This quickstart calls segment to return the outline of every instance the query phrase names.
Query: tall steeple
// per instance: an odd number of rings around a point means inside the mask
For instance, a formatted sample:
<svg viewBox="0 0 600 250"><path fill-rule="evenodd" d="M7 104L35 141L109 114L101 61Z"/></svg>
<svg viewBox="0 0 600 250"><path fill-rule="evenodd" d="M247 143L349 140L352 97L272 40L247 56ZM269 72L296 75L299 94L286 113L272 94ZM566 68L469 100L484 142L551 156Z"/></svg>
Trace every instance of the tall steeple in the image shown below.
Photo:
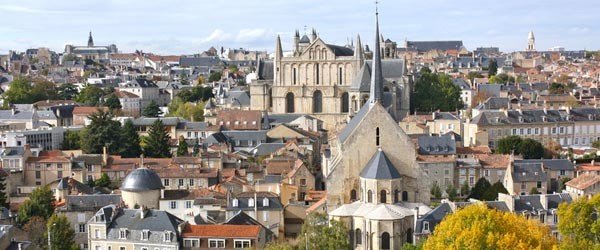
<svg viewBox="0 0 600 250"><path fill-rule="evenodd" d="M362 44L360 37L360 35L357 35L356 41L356 45L354 49L354 57L359 60L360 60L360 64L358 65L362 65L364 58L364 54Z"/></svg>
<svg viewBox="0 0 600 250"><path fill-rule="evenodd" d="M92 33L90 30L89 34L88 43L88 47L93 47L94 45L93 39L92 37Z"/></svg>
<svg viewBox="0 0 600 250"><path fill-rule="evenodd" d="M375 42L373 51L372 64L371 74L370 93L369 101L370 105L372 105L377 102L383 102L383 80L384 82L382 71L381 61L380 54L381 52L379 38L380 37L378 19L378 10L376 4L376 29L374 42Z"/></svg>
<svg viewBox="0 0 600 250"><path fill-rule="evenodd" d="M283 57L283 54L282 49L280 36L278 34L276 42L275 56L275 59L279 60L279 59Z"/></svg>

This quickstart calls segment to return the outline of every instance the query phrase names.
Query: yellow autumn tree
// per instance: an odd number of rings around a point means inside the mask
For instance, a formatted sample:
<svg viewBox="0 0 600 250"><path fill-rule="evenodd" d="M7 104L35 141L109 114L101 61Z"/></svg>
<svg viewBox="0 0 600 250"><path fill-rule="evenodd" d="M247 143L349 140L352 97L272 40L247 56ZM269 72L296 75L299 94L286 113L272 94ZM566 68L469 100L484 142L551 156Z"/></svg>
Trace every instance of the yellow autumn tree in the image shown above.
<svg viewBox="0 0 600 250"><path fill-rule="evenodd" d="M554 249L557 243L556 239L552 236L549 228L541 224L536 220L529 220L522 216L487 208L484 204L474 204L459 210L455 213L447 216L440 224L436 226L433 235L428 238L424 244L423 249L441 249L445 250L450 249L520 249L524 250L535 249Z"/></svg>
<svg viewBox="0 0 600 250"><path fill-rule="evenodd" d="M580 198L569 204L565 203L560 204L558 211L559 220L558 227L562 236L562 240L560 246L561 249L569 250L571 249L576 250L591 249L600 250L600 220L598 220L600 208L600 194L597 194L589 199L584 197Z"/></svg>

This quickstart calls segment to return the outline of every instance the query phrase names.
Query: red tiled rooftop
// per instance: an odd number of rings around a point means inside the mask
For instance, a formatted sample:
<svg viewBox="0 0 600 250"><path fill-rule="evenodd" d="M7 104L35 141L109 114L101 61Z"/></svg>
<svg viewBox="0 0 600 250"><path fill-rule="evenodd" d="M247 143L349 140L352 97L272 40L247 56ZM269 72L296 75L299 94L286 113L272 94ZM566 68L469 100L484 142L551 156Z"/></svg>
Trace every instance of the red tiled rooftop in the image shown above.
<svg viewBox="0 0 600 250"><path fill-rule="evenodd" d="M257 225L186 225L181 236L186 237L209 237L232 238L256 238L260 235L261 226Z"/></svg>

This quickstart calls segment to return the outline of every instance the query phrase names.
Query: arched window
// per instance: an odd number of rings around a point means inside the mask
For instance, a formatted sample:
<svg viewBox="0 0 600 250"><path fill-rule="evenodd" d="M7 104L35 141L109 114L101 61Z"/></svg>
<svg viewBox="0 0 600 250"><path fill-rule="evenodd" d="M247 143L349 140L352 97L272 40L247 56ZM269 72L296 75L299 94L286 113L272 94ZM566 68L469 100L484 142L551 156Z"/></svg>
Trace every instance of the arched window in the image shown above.
<svg viewBox="0 0 600 250"><path fill-rule="evenodd" d="M402 194L402 201L408 201L408 193L407 191L403 191Z"/></svg>
<svg viewBox="0 0 600 250"><path fill-rule="evenodd" d="M341 85L343 84L343 71L342 67L339 67L338 76L338 84Z"/></svg>
<svg viewBox="0 0 600 250"><path fill-rule="evenodd" d="M349 94L346 92L344 92L341 97L341 112L344 113L348 113L349 111Z"/></svg>
<svg viewBox="0 0 600 250"><path fill-rule="evenodd" d="M390 237L389 233L385 232L381 235L381 249L390 249Z"/></svg>
<svg viewBox="0 0 600 250"><path fill-rule="evenodd" d="M248 201L248 206L250 207L254 207L255 203L255 200L252 198L251 197Z"/></svg>
<svg viewBox="0 0 600 250"><path fill-rule="evenodd" d="M371 203L372 201L372 191L370 190L368 190L367 195L367 202Z"/></svg>
<svg viewBox="0 0 600 250"><path fill-rule="evenodd" d="M318 90L313 93L313 113L321 113L322 111L322 92Z"/></svg>
<svg viewBox="0 0 600 250"><path fill-rule="evenodd" d="M316 72L316 76L315 80L316 78L315 84L318 85L319 85L320 81L320 73L319 75L320 71L319 64L316 64L315 67L316 67L315 72Z"/></svg>
<svg viewBox="0 0 600 250"><path fill-rule="evenodd" d="M381 190L380 193L380 203L386 203L387 201L387 194L386 190Z"/></svg>
<svg viewBox="0 0 600 250"><path fill-rule="evenodd" d="M380 146L380 132L379 127L376 127L376 146Z"/></svg>
<svg viewBox="0 0 600 250"><path fill-rule="evenodd" d="M295 112L294 101L295 101L294 94L292 93L288 93L286 96L286 113L293 113Z"/></svg>
<svg viewBox="0 0 600 250"><path fill-rule="evenodd" d="M350 199L351 201L355 201L357 197L356 190L354 189L352 189L350 193Z"/></svg>
<svg viewBox="0 0 600 250"><path fill-rule="evenodd" d="M361 229L357 228L355 233L356 241L356 245L358 245L362 244L362 234Z"/></svg>
<svg viewBox="0 0 600 250"><path fill-rule="evenodd" d="M395 189L394 194L394 203L397 203L399 201L399 197L400 193L398 189Z"/></svg>
<svg viewBox="0 0 600 250"><path fill-rule="evenodd" d="M273 104L272 91L272 89L269 89L268 92L268 103L269 101L268 107L272 108Z"/></svg>
<svg viewBox="0 0 600 250"><path fill-rule="evenodd" d="M293 68L293 72L292 79L293 85L296 85L297 81L297 69L295 68Z"/></svg>

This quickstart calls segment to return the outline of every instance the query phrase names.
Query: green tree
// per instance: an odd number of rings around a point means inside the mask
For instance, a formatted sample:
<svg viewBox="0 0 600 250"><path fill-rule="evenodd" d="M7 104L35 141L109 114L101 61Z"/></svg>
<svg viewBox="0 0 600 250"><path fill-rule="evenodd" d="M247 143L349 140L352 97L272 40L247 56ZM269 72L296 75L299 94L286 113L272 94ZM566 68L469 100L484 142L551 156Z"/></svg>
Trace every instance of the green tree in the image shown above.
<svg viewBox="0 0 600 250"><path fill-rule="evenodd" d="M454 186L450 185L449 184L446 188L446 192L448 195L448 199L452 200L450 201L455 201L458 195L458 191Z"/></svg>
<svg viewBox="0 0 600 250"><path fill-rule="evenodd" d="M14 79L12 83L9 86L9 88L3 95L6 101L11 104L22 104L33 103L31 96L31 92L32 86L28 79L21 77L17 77L19 78Z"/></svg>
<svg viewBox="0 0 600 250"><path fill-rule="evenodd" d="M149 117L157 117L162 114L162 111L160 109L160 108L157 103L153 100L143 109L142 114L142 116Z"/></svg>
<svg viewBox="0 0 600 250"><path fill-rule="evenodd" d="M524 157L522 158L529 159L539 159L543 158L544 154L544 150L545 150L542 144L534 139L527 138L522 140L518 147L518 153Z"/></svg>
<svg viewBox="0 0 600 250"><path fill-rule="evenodd" d="M51 249L49 250L68 250L72 249L75 245L75 232L65 215L59 215L55 214L51 216L47 223L48 233L48 237L50 241Z"/></svg>
<svg viewBox="0 0 600 250"><path fill-rule="evenodd" d="M122 106L118 98L115 94L111 94L105 99L104 104L104 105L110 109L111 111L113 110L117 110L122 108Z"/></svg>
<svg viewBox="0 0 600 250"><path fill-rule="evenodd" d="M179 139L177 151L177 156L186 156L188 153L188 145L184 137L182 136L180 136Z"/></svg>
<svg viewBox="0 0 600 250"><path fill-rule="evenodd" d="M468 181L465 180L461 186L461 195L467 195L469 194L471 189L470 188Z"/></svg>
<svg viewBox="0 0 600 250"><path fill-rule="evenodd" d="M57 88L55 84L51 82L43 80L44 81L34 81L32 87L30 94L31 102L31 103L44 100L53 100L58 99L59 95L58 96Z"/></svg>
<svg viewBox="0 0 600 250"><path fill-rule="evenodd" d="M145 155L149 157L162 158L166 158L171 157L170 146L170 142L169 144L170 137L163 123L159 118L151 126L148 132L148 136L143 139L144 143L143 150Z"/></svg>
<svg viewBox="0 0 600 250"><path fill-rule="evenodd" d="M415 84L415 90L411 95L411 110L415 111L430 112L435 110L448 111L454 111L463 107L460 97L460 88L454 84L449 76L445 74L439 74L433 73L427 68L423 68L420 75Z"/></svg>
<svg viewBox="0 0 600 250"><path fill-rule="evenodd" d="M552 83L551 83L548 89L551 95L552 94L565 94L567 90L566 86L563 84L554 82Z"/></svg>
<svg viewBox="0 0 600 250"><path fill-rule="evenodd" d="M210 74L209 77L208 81L211 82L213 82L220 81L222 77L222 73L220 72L214 72Z"/></svg>
<svg viewBox="0 0 600 250"><path fill-rule="evenodd" d="M597 149L600 149L600 140L594 140L592 144L592 148L593 147Z"/></svg>
<svg viewBox="0 0 600 250"><path fill-rule="evenodd" d="M7 202L8 200L6 189L6 185L5 180L6 182L6 176L4 176L0 175L0 207L1 207L9 208L9 203Z"/></svg>
<svg viewBox="0 0 600 250"><path fill-rule="evenodd" d="M581 198L569 203L563 203L559 205L558 212L559 221L558 222L558 228L562 236L561 249L600 249L600 194L597 194L589 199L587 198Z"/></svg>
<svg viewBox="0 0 600 250"><path fill-rule="evenodd" d="M50 217L54 211L54 196L52 190L47 186L42 186L34 189L27 200L19 207L17 218L17 222L20 226L27 224L32 217L37 216L41 217L45 219Z"/></svg>
<svg viewBox="0 0 600 250"><path fill-rule="evenodd" d="M503 154L510 154L514 152L516 153L519 151L519 147L522 141L521 137L513 135L514 136L509 136L502 138L497 142L496 153Z"/></svg>
<svg viewBox="0 0 600 250"><path fill-rule="evenodd" d="M140 144L140 139L139 135L136 130L132 121L129 119L127 119L121 130L121 142L119 152L120 156L124 158L134 158L138 157L142 154L142 150Z"/></svg>
<svg viewBox="0 0 600 250"><path fill-rule="evenodd" d="M72 130L68 130L64 132L64 138L61 147L62 150L77 150L81 148L81 132L79 131Z"/></svg>
<svg viewBox="0 0 600 250"><path fill-rule="evenodd" d="M91 122L82 132L81 137L81 148L87 153L97 154L103 152L103 148L107 146L109 153L114 152L118 152L120 145L120 137L121 127L118 121L113 120L113 114L100 109L88 117Z"/></svg>
<svg viewBox="0 0 600 250"><path fill-rule="evenodd" d="M77 96L79 92L76 86L70 83L64 83L57 88L59 98L65 100L71 100Z"/></svg>
<svg viewBox="0 0 600 250"><path fill-rule="evenodd" d="M546 250L554 249L557 243L555 238L551 234L549 227L545 226L534 220L529 220L522 216L507 212L487 208L485 204L478 203L461 209L452 214L446 216L442 222L437 225L432 235L428 237L422 249L432 250L461 249L537 249Z"/></svg>
<svg viewBox="0 0 600 250"><path fill-rule="evenodd" d="M540 193L536 187L532 187L529 193L530 194L540 194Z"/></svg>
<svg viewBox="0 0 600 250"><path fill-rule="evenodd" d="M209 99L214 97L214 95L211 87L197 86L183 90L177 94L177 97L180 97L182 101L187 102L196 102L201 101L205 102Z"/></svg>
<svg viewBox="0 0 600 250"><path fill-rule="evenodd" d="M499 193L508 194L508 192L504 186L500 181L498 181L495 183L483 193L483 195L481 198L481 200L486 201L493 201L497 199Z"/></svg>
<svg viewBox="0 0 600 250"><path fill-rule="evenodd" d="M169 116L180 117L193 121L204 121L204 103L196 103L184 102L181 98L177 97L169 104Z"/></svg>
<svg viewBox="0 0 600 250"><path fill-rule="evenodd" d="M474 71L473 72L469 72L467 76L467 78L471 81L469 82L473 83L475 78L483 78L483 75L481 73Z"/></svg>
<svg viewBox="0 0 600 250"><path fill-rule="evenodd" d="M301 244L308 242L308 249L329 249L333 250L342 249L348 249L350 248L348 232L343 223L335 220L328 221L327 216L319 213L311 213L306 218L302 227L298 242Z"/></svg>
<svg viewBox="0 0 600 250"><path fill-rule="evenodd" d="M482 199L483 196L486 191L491 188L491 185L488 180L482 177L482 178L479 179L471 191L471 192L468 197L469 198L478 199L478 200Z"/></svg>
<svg viewBox="0 0 600 250"><path fill-rule="evenodd" d="M437 199L440 199L442 195L442 193L441 189L437 183L435 182L434 182L431 188L430 192L433 197Z"/></svg>
<svg viewBox="0 0 600 250"><path fill-rule="evenodd" d="M101 177L95 181L95 185L101 187L109 187L111 183L111 181L109 177L106 173L102 173Z"/></svg>
<svg viewBox="0 0 600 250"><path fill-rule="evenodd" d="M494 59L492 59L489 64L488 74L489 76L493 76L496 75L498 69L498 65L496 60Z"/></svg>
<svg viewBox="0 0 600 250"><path fill-rule="evenodd" d="M104 95L104 91L100 88L94 85L86 85L77 96L75 99L77 102L90 106L98 106L100 103L100 98Z"/></svg>

